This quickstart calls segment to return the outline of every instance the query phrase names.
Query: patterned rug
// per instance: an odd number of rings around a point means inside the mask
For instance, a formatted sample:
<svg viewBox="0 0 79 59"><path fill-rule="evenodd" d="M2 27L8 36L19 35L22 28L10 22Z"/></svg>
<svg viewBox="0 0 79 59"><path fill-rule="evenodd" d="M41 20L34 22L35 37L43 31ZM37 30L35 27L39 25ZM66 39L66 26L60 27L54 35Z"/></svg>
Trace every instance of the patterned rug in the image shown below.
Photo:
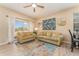
<svg viewBox="0 0 79 59"><path fill-rule="evenodd" d="M53 55L54 52L56 50L57 46L54 45L53 44L45 43L45 42L40 42L40 43L38 42L37 43L33 43L27 47L31 48L29 49L31 51L26 54L28 56L50 56ZM31 49L31 50L30 49Z"/></svg>

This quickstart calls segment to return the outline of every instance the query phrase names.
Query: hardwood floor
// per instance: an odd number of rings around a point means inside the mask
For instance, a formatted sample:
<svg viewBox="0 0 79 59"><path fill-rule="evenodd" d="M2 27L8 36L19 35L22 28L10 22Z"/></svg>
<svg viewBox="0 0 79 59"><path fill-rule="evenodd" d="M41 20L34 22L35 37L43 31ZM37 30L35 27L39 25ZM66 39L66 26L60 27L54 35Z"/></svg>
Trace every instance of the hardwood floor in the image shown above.
<svg viewBox="0 0 79 59"><path fill-rule="evenodd" d="M12 44L8 44L0 46L0 56L27 56L27 52L31 53L33 47L28 47L35 44L36 47L39 43L40 45L40 41L37 45L34 41L32 42L21 44L17 44L17 45L13 43ZM61 47L57 47L57 49L53 52L53 56L79 56L79 49L75 49L73 53L70 51L70 46L69 46L65 44L64 43Z"/></svg>

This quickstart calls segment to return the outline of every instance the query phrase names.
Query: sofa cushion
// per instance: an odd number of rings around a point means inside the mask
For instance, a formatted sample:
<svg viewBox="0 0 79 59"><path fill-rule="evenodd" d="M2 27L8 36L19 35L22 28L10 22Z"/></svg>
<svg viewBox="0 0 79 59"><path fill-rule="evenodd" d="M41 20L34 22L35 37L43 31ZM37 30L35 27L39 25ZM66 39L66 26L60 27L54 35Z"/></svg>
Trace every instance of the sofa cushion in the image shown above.
<svg viewBox="0 0 79 59"><path fill-rule="evenodd" d="M63 39L63 35L61 33L57 32L50 32L46 31L48 32L42 32L43 34L42 35L38 35L39 40L40 40L44 41L43 40L48 42L51 43L49 42L56 43L58 45L60 45Z"/></svg>
<svg viewBox="0 0 79 59"><path fill-rule="evenodd" d="M42 32L42 36L47 36L47 32Z"/></svg>
<svg viewBox="0 0 79 59"><path fill-rule="evenodd" d="M33 37L32 32L17 32L16 37L19 39L26 39L32 37Z"/></svg>
<svg viewBox="0 0 79 59"><path fill-rule="evenodd" d="M50 37L52 37L52 32L47 32L47 36Z"/></svg>

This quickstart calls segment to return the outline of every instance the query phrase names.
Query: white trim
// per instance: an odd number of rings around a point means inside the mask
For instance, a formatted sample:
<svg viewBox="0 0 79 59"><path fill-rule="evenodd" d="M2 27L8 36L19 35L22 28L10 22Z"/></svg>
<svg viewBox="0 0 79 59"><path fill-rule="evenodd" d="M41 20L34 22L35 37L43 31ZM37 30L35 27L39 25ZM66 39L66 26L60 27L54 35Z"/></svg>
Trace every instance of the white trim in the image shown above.
<svg viewBox="0 0 79 59"><path fill-rule="evenodd" d="M10 25L13 26L13 32L12 30L13 34L12 36L11 34L11 41L12 41L16 40L14 39L15 35L15 19L17 18L13 17L12 16L12 21Z"/></svg>
<svg viewBox="0 0 79 59"><path fill-rule="evenodd" d="M13 21L14 19L13 24L13 39L16 40L14 39L15 35L15 27L16 29L15 25L16 17L14 17Z"/></svg>
<svg viewBox="0 0 79 59"><path fill-rule="evenodd" d="M15 23L15 17L10 17L8 20L8 27L9 25L8 32L8 37L10 44L14 39L15 29L14 31L15 27L14 29ZM13 26L13 30L12 28Z"/></svg>
<svg viewBox="0 0 79 59"><path fill-rule="evenodd" d="M19 18L15 17L15 18L17 21L26 22L31 22L27 20L26 19L20 18Z"/></svg>
<svg viewBox="0 0 79 59"><path fill-rule="evenodd" d="M71 43L67 41L63 41L61 42L69 45L71 45Z"/></svg>
<svg viewBox="0 0 79 59"><path fill-rule="evenodd" d="M8 39L10 42L11 38L11 32L10 27L11 29L10 21L10 17L8 20Z"/></svg>
<svg viewBox="0 0 79 59"><path fill-rule="evenodd" d="M10 42L8 41L6 42L2 43L4 42L0 43L0 47L2 45L8 44Z"/></svg>

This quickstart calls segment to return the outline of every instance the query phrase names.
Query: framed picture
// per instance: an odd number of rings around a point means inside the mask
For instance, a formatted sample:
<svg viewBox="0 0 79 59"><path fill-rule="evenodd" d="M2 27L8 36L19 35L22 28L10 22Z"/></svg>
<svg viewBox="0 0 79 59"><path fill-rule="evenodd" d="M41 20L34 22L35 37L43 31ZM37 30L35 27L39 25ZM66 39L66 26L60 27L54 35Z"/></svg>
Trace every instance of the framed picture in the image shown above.
<svg viewBox="0 0 79 59"><path fill-rule="evenodd" d="M50 18L52 19L43 20L43 25L42 23L43 29L44 30L56 30L56 18Z"/></svg>
<svg viewBox="0 0 79 59"><path fill-rule="evenodd" d="M66 17L61 17L60 19L59 17L58 25L61 26L65 26L66 24Z"/></svg>

